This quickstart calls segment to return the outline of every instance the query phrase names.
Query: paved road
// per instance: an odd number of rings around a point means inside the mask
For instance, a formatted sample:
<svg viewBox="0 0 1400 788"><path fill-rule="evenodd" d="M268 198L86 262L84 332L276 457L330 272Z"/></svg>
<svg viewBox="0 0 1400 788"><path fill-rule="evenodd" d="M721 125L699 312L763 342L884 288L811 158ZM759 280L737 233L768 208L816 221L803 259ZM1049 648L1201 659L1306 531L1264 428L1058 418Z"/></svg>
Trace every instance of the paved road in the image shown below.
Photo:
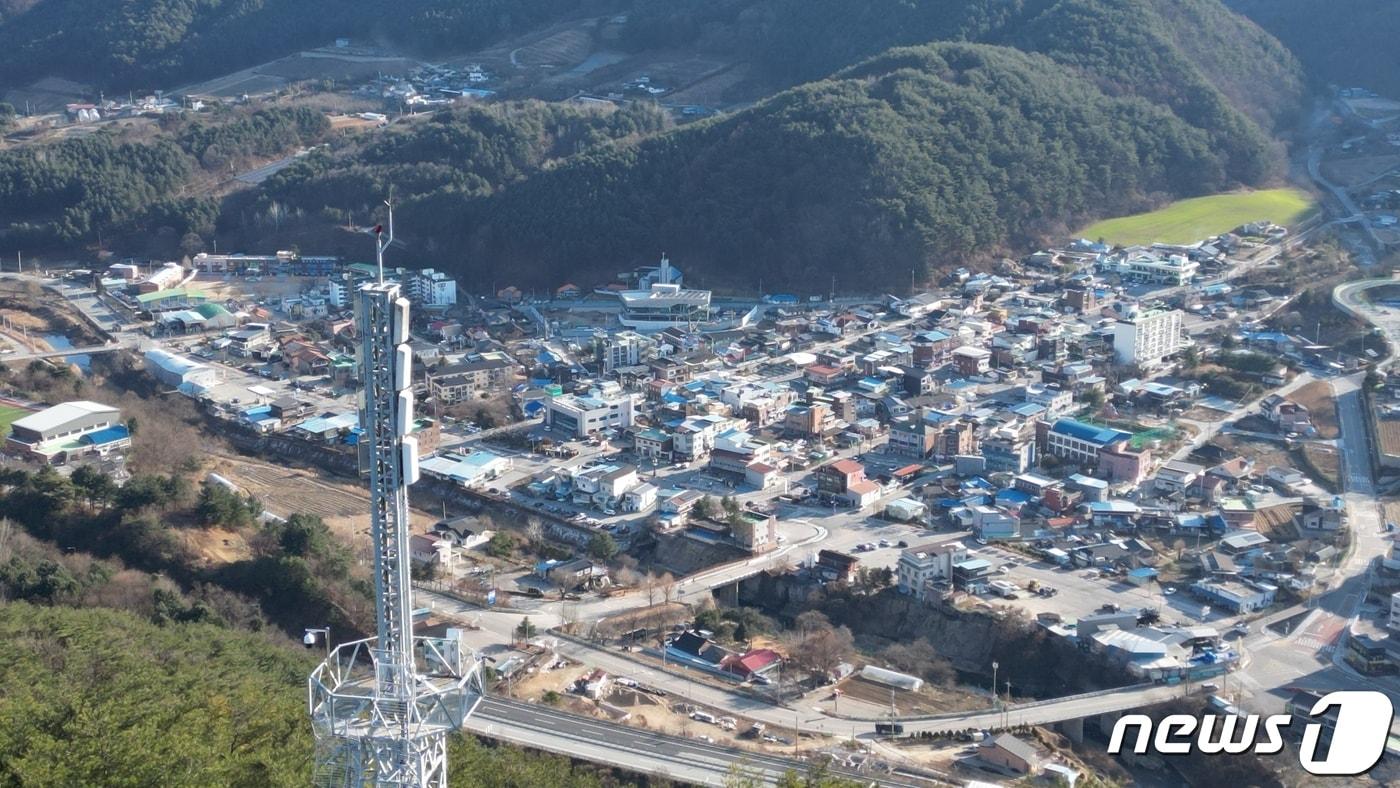
<svg viewBox="0 0 1400 788"><path fill-rule="evenodd" d="M1400 287L1400 280L1390 279L1366 279L1343 283L1333 290L1333 302L1341 310L1353 316L1370 323L1382 332L1389 344L1389 348L1373 348L1380 353L1400 346L1400 309L1377 305L1369 301L1365 291L1383 286ZM1386 366L1394 360L1392 356L1383 361L1379 366Z"/></svg>
<svg viewBox="0 0 1400 788"><path fill-rule="evenodd" d="M288 167L299 158L305 156L309 151L301 150L294 154L234 176L235 180L245 183L255 185L262 183L273 175Z"/></svg>
<svg viewBox="0 0 1400 788"><path fill-rule="evenodd" d="M725 710L736 716L774 726L845 738L856 736L865 737L872 733L874 720L835 716L807 707L777 706L763 698L735 687L731 689L692 679L688 673L677 674L674 666L665 671L619 650L563 639L553 640L547 635L539 639L551 645L557 654L590 666L601 668L614 676L633 679L644 685L664 688L672 697L708 707ZM1003 711L985 710L902 720L907 732L944 732L1009 725L1043 724L1111 712L1119 712L1167 701L1184 693L1182 687L1145 686L1014 705ZM465 633L468 644L489 652L496 644L509 640L523 615L478 611L449 598L416 589L419 598L430 600L436 613L480 626L479 631ZM553 624L550 617L530 614L531 621L542 629Z"/></svg>
<svg viewBox="0 0 1400 788"><path fill-rule="evenodd" d="M806 773L808 763L710 744L698 739L685 739L562 712L547 707L487 697L468 720L464 728L477 734L635 771L700 785L726 785L737 771L773 782L788 772ZM886 787L929 785L933 781L897 774L835 771L838 775Z"/></svg>
<svg viewBox="0 0 1400 788"><path fill-rule="evenodd" d="M1361 226L1374 249L1383 250L1387 245L1378 237L1370 222L1346 190L1329 181L1321 172L1321 161L1324 150L1319 146L1315 145L1309 149L1307 161L1308 172L1313 181L1333 196L1342 209L1343 218Z"/></svg>
<svg viewBox="0 0 1400 788"><path fill-rule="evenodd" d="M1246 646L1249 666L1237 677L1251 695L1250 707L1265 714L1279 712L1292 687L1327 691L1339 689L1381 689L1400 704L1400 690L1354 673L1341 662L1346 627L1360 612L1369 589L1371 564L1388 550L1391 541L1385 532L1374 483L1372 479L1364 409L1359 387L1363 378L1360 374L1334 380L1341 431L1342 474L1349 527L1353 534L1353 549L1337 571L1342 580L1330 591L1315 598L1308 606L1295 609L1307 616L1282 636L1264 630L1251 637Z"/></svg>

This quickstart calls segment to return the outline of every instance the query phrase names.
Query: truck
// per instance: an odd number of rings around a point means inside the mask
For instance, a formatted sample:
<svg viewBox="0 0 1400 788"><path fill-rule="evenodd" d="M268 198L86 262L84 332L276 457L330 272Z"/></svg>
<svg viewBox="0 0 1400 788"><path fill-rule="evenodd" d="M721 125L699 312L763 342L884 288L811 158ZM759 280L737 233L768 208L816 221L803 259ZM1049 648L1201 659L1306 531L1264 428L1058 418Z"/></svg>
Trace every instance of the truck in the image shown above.
<svg viewBox="0 0 1400 788"><path fill-rule="evenodd" d="M1014 599L1018 598L1019 587L1015 584L1011 582L1003 580L994 580L989 585L991 591L1001 597L1007 599Z"/></svg>

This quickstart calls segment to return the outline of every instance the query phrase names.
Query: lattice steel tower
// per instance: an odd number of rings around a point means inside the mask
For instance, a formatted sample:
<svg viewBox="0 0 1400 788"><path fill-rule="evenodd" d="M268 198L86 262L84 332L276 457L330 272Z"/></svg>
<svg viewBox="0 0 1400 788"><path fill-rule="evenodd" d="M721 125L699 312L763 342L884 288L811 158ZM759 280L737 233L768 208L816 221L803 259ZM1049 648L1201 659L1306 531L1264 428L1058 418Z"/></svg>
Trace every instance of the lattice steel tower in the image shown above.
<svg viewBox="0 0 1400 788"><path fill-rule="evenodd" d="M309 678L309 705L316 745L315 785L331 788L370 786L446 786L446 738L471 713L483 694L479 663L451 629L447 638L414 638L410 571L408 486L418 479L417 441L410 434L414 426L408 303L397 284L383 282L383 253L393 241L391 205L388 231L375 227L378 280L361 286L355 294L355 318L360 341L362 454L369 467L377 637L337 646Z"/></svg>

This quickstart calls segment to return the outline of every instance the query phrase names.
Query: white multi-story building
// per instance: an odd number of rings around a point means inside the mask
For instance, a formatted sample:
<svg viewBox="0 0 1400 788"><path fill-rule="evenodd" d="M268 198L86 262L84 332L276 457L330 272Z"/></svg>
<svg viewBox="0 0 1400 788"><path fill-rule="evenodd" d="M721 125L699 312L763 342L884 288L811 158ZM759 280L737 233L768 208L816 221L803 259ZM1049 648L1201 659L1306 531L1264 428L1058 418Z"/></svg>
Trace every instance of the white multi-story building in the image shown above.
<svg viewBox="0 0 1400 788"><path fill-rule="evenodd" d="M605 430L630 428L634 422L636 398L634 394L596 389L585 395L565 395L548 400L545 423L553 430L574 437L585 437Z"/></svg>
<svg viewBox="0 0 1400 788"><path fill-rule="evenodd" d="M898 591L923 600L927 595L932 582L942 579L951 579L953 566L967 559L966 549L956 542L918 546L902 550L896 572Z"/></svg>
<svg viewBox="0 0 1400 788"><path fill-rule="evenodd" d="M674 431L674 452L683 461L695 461L707 458L713 450L717 436L735 425L735 421L729 418L714 415L690 416Z"/></svg>
<svg viewBox="0 0 1400 788"><path fill-rule="evenodd" d="M599 332L594 335L593 348L596 361L602 374L607 375L620 367L635 366L643 363L654 350L657 344L655 340L633 331L622 331L614 333Z"/></svg>
<svg viewBox="0 0 1400 788"><path fill-rule="evenodd" d="M756 463L763 464L770 461L772 446L764 441L756 439L749 433L738 429L730 429L716 436L710 459L710 469L743 475L749 466Z"/></svg>
<svg viewBox="0 0 1400 788"><path fill-rule="evenodd" d="M1074 397L1071 391L1056 387L1028 386L1025 393L1026 402L1043 405L1046 409L1045 418L1050 419L1058 418L1074 408Z"/></svg>
<svg viewBox="0 0 1400 788"><path fill-rule="evenodd" d="M1101 256L1096 265L1099 271L1106 273L1116 273L1123 279L1128 281L1169 286L1184 286L1193 281L1199 271L1199 264L1184 254L1164 254L1156 250L1134 249L1123 253Z"/></svg>
<svg viewBox="0 0 1400 788"><path fill-rule="evenodd" d="M1113 327L1113 337L1116 360L1118 364L1150 367L1157 365L1164 359L1180 351L1184 346L1182 327L1183 313L1179 310L1151 310L1132 313L1116 322Z"/></svg>
<svg viewBox="0 0 1400 788"><path fill-rule="evenodd" d="M1400 632L1400 591L1393 593L1390 598L1390 605L1388 622L1387 627L1393 632Z"/></svg>
<svg viewBox="0 0 1400 788"><path fill-rule="evenodd" d="M428 268L413 272L406 277L405 288L407 296L416 303L426 306L450 306L457 303L456 282L450 275Z"/></svg>
<svg viewBox="0 0 1400 788"><path fill-rule="evenodd" d="M354 286L348 279L332 276L327 283L327 297L328 303L338 308L344 308L349 305Z"/></svg>

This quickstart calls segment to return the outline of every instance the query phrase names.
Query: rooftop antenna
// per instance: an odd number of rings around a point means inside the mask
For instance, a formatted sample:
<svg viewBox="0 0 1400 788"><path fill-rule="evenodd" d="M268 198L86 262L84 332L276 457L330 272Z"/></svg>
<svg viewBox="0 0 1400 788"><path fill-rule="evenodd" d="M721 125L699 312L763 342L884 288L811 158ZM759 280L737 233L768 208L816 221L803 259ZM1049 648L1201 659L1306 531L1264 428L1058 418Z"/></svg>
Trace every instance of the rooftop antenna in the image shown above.
<svg viewBox="0 0 1400 788"><path fill-rule="evenodd" d="M384 225L376 225L374 231L376 238L376 258L379 284L384 284L384 267L383 258L384 252L394 241L393 220L393 207L390 199L383 202L388 207L388 220L387 237L384 236Z"/></svg>

